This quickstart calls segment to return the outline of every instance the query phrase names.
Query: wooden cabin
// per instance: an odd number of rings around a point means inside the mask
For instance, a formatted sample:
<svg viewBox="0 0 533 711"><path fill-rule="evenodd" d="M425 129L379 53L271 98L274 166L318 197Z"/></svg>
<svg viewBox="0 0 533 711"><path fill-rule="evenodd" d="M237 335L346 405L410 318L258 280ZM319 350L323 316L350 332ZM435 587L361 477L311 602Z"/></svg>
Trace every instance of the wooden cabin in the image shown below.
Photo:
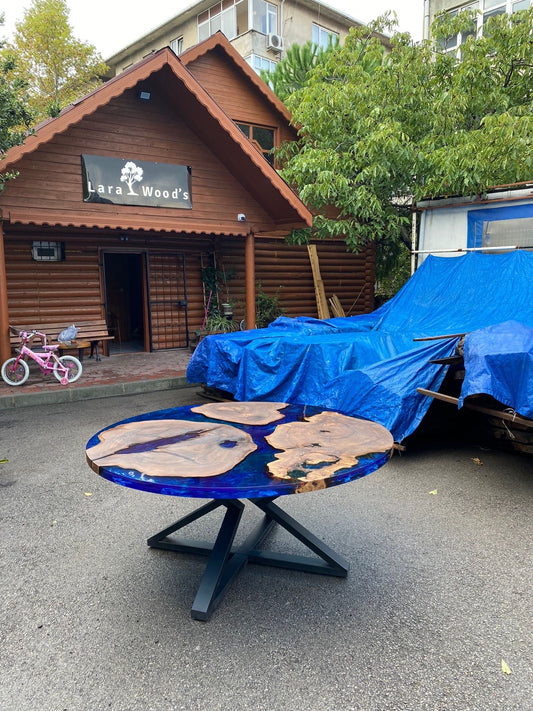
<svg viewBox="0 0 533 711"><path fill-rule="evenodd" d="M18 178L8 182L0 197L0 354L3 360L10 355L8 324L71 323L103 319L122 344L135 341L143 351L187 347L192 333L202 327L207 301L201 269L212 266L227 276L228 298L234 305L234 317L255 324L255 285L258 281L266 294L277 295L286 315L317 316L315 287L307 248L284 243L289 230L312 225L312 214L276 172L268 147L295 137L286 108L220 33L178 57L168 48L159 50L36 128L23 145L10 149L2 162L1 171L18 171ZM363 255L347 254L343 240L316 244L325 294L336 295L348 314L367 312L373 308L374 257L371 248Z"/></svg>

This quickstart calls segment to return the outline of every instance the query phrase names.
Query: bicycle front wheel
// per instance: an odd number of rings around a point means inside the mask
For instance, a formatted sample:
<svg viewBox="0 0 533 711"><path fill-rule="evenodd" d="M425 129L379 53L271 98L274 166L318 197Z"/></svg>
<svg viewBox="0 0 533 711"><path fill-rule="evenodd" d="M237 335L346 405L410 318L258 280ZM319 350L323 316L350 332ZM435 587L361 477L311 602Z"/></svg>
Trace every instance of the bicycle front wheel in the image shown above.
<svg viewBox="0 0 533 711"><path fill-rule="evenodd" d="M13 357L4 362L1 369L1 376L5 383L12 386L16 386L21 385L26 382L29 376L29 366L24 360L20 360L16 363L17 358Z"/></svg>
<svg viewBox="0 0 533 711"><path fill-rule="evenodd" d="M82 373L83 368L81 362L76 357L67 355L58 358L58 362L54 363L53 373L57 380L61 382L66 376L68 383L72 383L78 380ZM66 375L62 369L61 366L67 370Z"/></svg>

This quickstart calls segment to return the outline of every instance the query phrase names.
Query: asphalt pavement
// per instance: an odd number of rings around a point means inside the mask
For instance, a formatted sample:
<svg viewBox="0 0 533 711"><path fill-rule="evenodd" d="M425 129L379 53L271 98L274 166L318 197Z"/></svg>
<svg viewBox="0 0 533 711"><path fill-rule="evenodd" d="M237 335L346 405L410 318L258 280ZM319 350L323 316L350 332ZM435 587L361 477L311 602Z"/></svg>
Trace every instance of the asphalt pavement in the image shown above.
<svg viewBox="0 0 533 711"><path fill-rule="evenodd" d="M378 471L358 481L305 495L283 497L278 503L348 560L352 568L346 580L251 565L243 570L208 623L192 620L189 612L205 563L194 557L148 548L145 539L199 505L193 500L149 494L121 487L97 477L86 464L84 450L89 437L106 425L143 412L202 401L195 387L134 395L2 410L0 416L0 517L0 710L5 711L452 711L526 711L532 708L531 510L533 458L455 442L419 442ZM275 549L300 552L296 541L277 531L264 544ZM218 511L196 523L199 538L213 536L219 525Z"/></svg>

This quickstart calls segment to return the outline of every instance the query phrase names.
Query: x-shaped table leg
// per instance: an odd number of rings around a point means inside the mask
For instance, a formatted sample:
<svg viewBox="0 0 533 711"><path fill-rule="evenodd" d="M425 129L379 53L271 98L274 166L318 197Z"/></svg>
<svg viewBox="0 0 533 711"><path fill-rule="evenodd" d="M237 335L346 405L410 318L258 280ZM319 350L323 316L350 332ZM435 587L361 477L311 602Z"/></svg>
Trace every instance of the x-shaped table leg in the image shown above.
<svg viewBox="0 0 533 711"><path fill-rule="evenodd" d="M148 539L147 543L151 547L180 552L207 555L208 561L191 610L192 618L206 621L222 599L228 586L247 562L345 578L349 569L349 563L336 553L307 529L273 503L274 498L250 500L266 515L240 546L234 548L233 544L245 506L240 500L213 500L184 517L174 524ZM198 542L184 542L168 539L169 535L184 527L220 506L225 506L226 512L213 546ZM317 555L319 559L260 550L258 547L276 523L284 528Z"/></svg>

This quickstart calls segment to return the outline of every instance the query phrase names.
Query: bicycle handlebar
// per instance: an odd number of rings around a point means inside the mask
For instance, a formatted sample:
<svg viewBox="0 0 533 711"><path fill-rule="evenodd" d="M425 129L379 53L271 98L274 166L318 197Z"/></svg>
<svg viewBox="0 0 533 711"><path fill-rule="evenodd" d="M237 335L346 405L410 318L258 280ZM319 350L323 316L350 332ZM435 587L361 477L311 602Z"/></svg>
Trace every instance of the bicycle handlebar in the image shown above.
<svg viewBox="0 0 533 711"><path fill-rule="evenodd" d="M29 331L20 331L19 336L21 340L24 344L28 342L33 336L38 335L42 337L44 345L47 345L47 338L46 334L45 334L34 329L35 330Z"/></svg>

